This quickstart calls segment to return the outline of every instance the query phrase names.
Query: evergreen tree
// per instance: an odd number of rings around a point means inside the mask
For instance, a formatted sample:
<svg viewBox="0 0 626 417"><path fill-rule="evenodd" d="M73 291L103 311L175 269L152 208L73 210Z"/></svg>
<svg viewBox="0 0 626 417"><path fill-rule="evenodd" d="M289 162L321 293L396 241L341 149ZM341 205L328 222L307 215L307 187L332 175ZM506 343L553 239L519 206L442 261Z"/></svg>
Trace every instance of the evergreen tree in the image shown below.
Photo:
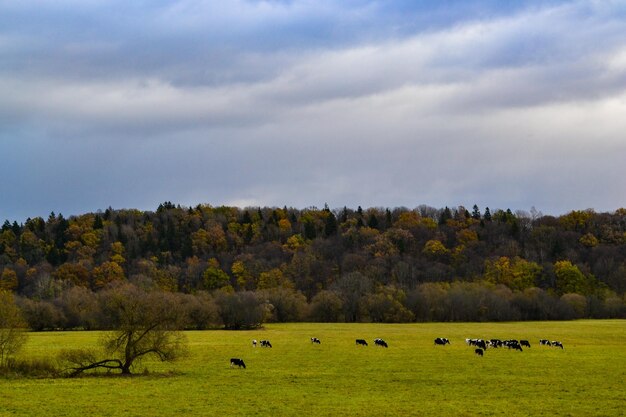
<svg viewBox="0 0 626 417"><path fill-rule="evenodd" d="M94 230L98 230L103 228L103 222L101 217L99 216L101 215L96 215L94 219L93 226L92 226Z"/></svg>
<svg viewBox="0 0 626 417"><path fill-rule="evenodd" d="M378 229L379 225L378 219L377 218L374 213L371 213L369 217L367 225L369 225L367 226L374 229Z"/></svg>
<svg viewBox="0 0 626 417"><path fill-rule="evenodd" d="M473 209L471 217L476 220L480 220L481 218L481 214L478 206L475 204L473 207Z"/></svg>
<svg viewBox="0 0 626 417"><path fill-rule="evenodd" d="M327 209L327 214L325 224L324 233L326 237L334 236L337 232L338 227L337 226L337 221L335 216L331 211Z"/></svg>
<svg viewBox="0 0 626 417"><path fill-rule="evenodd" d="M439 225L444 225L448 222L447 221L453 218L452 214L450 209L446 206L442 212L441 213L439 219Z"/></svg>
<svg viewBox="0 0 626 417"><path fill-rule="evenodd" d="M485 221L490 222L492 219L491 212L490 214L490 209L487 207L486 207L483 218L484 218Z"/></svg>

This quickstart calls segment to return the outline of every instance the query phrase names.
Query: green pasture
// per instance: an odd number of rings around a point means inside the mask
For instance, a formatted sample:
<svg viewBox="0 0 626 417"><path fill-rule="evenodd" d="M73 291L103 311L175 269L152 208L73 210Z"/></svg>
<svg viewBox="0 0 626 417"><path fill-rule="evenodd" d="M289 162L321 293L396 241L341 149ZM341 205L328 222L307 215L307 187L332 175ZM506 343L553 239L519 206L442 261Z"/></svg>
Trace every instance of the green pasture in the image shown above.
<svg viewBox="0 0 626 417"><path fill-rule="evenodd" d="M150 373L129 377L90 376L71 379L0 379L0 416L259 416L307 415L316 416L489 416L493 415L522 416L554 415L563 416L623 416L626 412L626 320L599 321L492 323L366 324L273 324L256 331L200 331L187 333L190 349L188 357L176 363L143 362L137 371L148 368ZM99 333L95 332L32 333L23 355L34 357L52 356L62 349L97 345ZM490 348L481 359L464 342L465 338L529 339L532 347L521 352ZM539 338L562 341L566 349L538 346ZM229 368L230 357L243 358L248 369ZM252 348L251 339L271 341L273 348ZM435 346L432 341L438 336L450 338L451 346ZM388 349L373 346L373 339L381 337L390 345ZM367 339L370 347L355 346L355 338ZM310 344L313 336L321 339L322 345Z"/></svg>

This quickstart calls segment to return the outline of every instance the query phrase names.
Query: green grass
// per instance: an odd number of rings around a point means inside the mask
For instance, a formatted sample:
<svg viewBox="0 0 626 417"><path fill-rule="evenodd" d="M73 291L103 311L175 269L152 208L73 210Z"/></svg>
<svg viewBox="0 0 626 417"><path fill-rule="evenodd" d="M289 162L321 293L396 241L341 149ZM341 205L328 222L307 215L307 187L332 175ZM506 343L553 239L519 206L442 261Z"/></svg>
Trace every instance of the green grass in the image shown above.
<svg viewBox="0 0 626 417"><path fill-rule="evenodd" d="M151 374L127 378L85 377L74 379L0 379L0 416L223 416L228 415L273 416L306 414L316 416L400 416L404 415L513 416L555 415L588 416L622 416L626 409L626 320L597 321L501 323L446 323L391 325L367 324L269 324L265 330L243 332L209 331L187 333L191 350L190 357L173 364L151 362L142 364L150 369ZM97 344L98 332L32 333L25 354L31 357L49 356L64 348L83 347ZM530 339L532 347L521 352L490 348L481 359L463 342L466 337ZM355 338L365 338L370 342L380 336L388 342L389 348L355 346ZM563 341L565 350L538 346L540 337ZM270 339L274 347L270 349L251 347L251 339ZM248 369L229 368L230 357L242 357ZM453 344L444 347L432 345L436 336L448 337ZM322 345L310 344L312 335L321 338Z"/></svg>

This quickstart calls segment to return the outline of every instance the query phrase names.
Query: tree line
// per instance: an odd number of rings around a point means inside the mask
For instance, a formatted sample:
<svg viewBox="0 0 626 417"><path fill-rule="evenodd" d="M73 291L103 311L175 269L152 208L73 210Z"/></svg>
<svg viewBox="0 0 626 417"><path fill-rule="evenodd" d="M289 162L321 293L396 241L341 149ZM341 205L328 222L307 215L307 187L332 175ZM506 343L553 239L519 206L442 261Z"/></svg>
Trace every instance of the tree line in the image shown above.
<svg viewBox="0 0 626 417"><path fill-rule="evenodd" d="M597 213L592 210L574 211L558 217L531 212L457 207L439 209L427 206L413 208L308 208L180 206L165 201L155 211L113 210L67 217L52 212L48 218L27 219L23 224L6 220L0 230L0 289L13 293L31 329L76 328L107 328L108 317L99 310L99 298L115 287L128 285L176 298L186 308L187 328L251 328L265 321L368 321L379 322L567 319L585 317L625 317L626 265L626 208L610 213Z"/></svg>

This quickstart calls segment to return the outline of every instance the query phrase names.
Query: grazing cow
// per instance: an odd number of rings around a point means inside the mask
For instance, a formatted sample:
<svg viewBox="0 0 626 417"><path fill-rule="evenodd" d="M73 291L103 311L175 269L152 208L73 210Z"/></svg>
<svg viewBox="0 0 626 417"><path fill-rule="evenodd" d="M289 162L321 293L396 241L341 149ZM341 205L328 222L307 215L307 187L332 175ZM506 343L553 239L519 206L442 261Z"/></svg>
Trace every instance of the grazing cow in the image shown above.
<svg viewBox="0 0 626 417"><path fill-rule="evenodd" d="M487 348L487 345L485 341L482 339L466 339L466 341L470 346L474 346L482 348L484 350L488 349Z"/></svg>
<svg viewBox="0 0 626 417"><path fill-rule="evenodd" d="M505 346L506 346L510 349L513 349L522 351L520 343L516 340L508 340L503 342Z"/></svg>
<svg viewBox="0 0 626 417"><path fill-rule="evenodd" d="M243 360L239 358L231 358L230 361L230 367L237 366L240 368L243 367L245 370L246 366Z"/></svg>
<svg viewBox="0 0 626 417"><path fill-rule="evenodd" d="M367 342L363 339L356 339L356 345L359 345L368 346Z"/></svg>
<svg viewBox="0 0 626 417"><path fill-rule="evenodd" d="M520 340L520 345L523 346L530 348L531 346L528 340Z"/></svg>
<svg viewBox="0 0 626 417"><path fill-rule="evenodd" d="M540 339L539 343L541 344L539 345L544 345L551 346L551 342L548 340L544 339Z"/></svg>
<svg viewBox="0 0 626 417"><path fill-rule="evenodd" d="M449 340L446 338L442 338L438 337L434 340L434 344L437 345L443 345L450 344Z"/></svg>
<svg viewBox="0 0 626 417"><path fill-rule="evenodd" d="M252 346L255 347L257 346L257 340L255 339L253 340L252 341Z"/></svg>
<svg viewBox="0 0 626 417"><path fill-rule="evenodd" d="M499 339L492 339L489 341L489 345L494 348L498 348L503 346L503 341Z"/></svg>
<svg viewBox="0 0 626 417"><path fill-rule="evenodd" d="M320 344L321 344L320 338L319 340L317 337L311 337L311 343Z"/></svg>
<svg viewBox="0 0 626 417"><path fill-rule="evenodd" d="M552 346L557 347L561 347L559 348L563 349L563 344L559 341L553 341L551 342Z"/></svg>
<svg viewBox="0 0 626 417"><path fill-rule="evenodd" d="M387 348L388 347L387 343L382 339L378 338L374 341L376 346L379 346Z"/></svg>
<svg viewBox="0 0 626 417"><path fill-rule="evenodd" d="M261 347L267 347L271 348L272 346L269 340L261 340L260 343Z"/></svg>
<svg viewBox="0 0 626 417"><path fill-rule="evenodd" d="M482 357L484 353L484 350L480 348L475 349L475 354Z"/></svg>

